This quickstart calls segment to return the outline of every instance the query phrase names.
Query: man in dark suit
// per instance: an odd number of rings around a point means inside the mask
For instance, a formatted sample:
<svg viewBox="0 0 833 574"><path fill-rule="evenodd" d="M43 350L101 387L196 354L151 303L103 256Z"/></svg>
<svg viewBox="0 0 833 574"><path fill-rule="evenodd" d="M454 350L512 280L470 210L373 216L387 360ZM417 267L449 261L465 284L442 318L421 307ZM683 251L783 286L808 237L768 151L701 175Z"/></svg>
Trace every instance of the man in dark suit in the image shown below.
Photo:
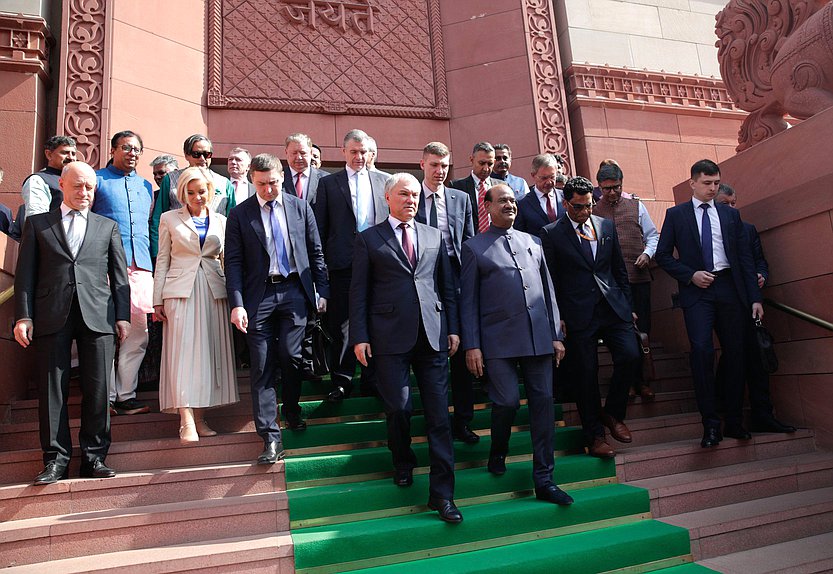
<svg viewBox="0 0 833 574"><path fill-rule="evenodd" d="M551 154L540 154L533 158L531 174L535 184L531 191L518 202L518 214L514 225L515 229L537 236L545 225L552 223L566 212L562 203L563 196L555 186L556 178L560 173L561 165L558 157Z"/></svg>
<svg viewBox="0 0 833 574"><path fill-rule="evenodd" d="M238 205L250 197L257 193L252 183L248 180L248 176L251 159L250 153L247 149L240 147L235 147L229 153L227 164L230 182L234 192L235 201L235 205Z"/></svg>
<svg viewBox="0 0 833 574"><path fill-rule="evenodd" d="M28 217L25 223L15 277L16 322L14 330L15 339L25 348L31 344L45 368L44 377L39 383L39 405L40 437L45 469L35 480L35 484L48 484L67 477L72 445L67 409L72 343L76 342L81 375L82 409L79 442L83 454L81 477L107 478L115 475L115 471L104 464L110 445L110 425L108 399L108 381L114 356L114 332L123 341L130 329L130 292L125 255L118 227L114 221L91 212L97 176L89 165L75 161L64 168L58 181L64 198L58 209Z"/></svg>
<svg viewBox="0 0 833 574"><path fill-rule="evenodd" d="M474 145L470 158L472 170L469 176L451 182L450 187L464 191L469 195L472 207L474 231L478 233L488 230L489 224L488 214L485 204L485 193L491 187L503 182L498 179L492 179L491 175L495 162L495 148L488 142L480 142Z"/></svg>
<svg viewBox="0 0 833 574"><path fill-rule="evenodd" d="M565 356L558 306L539 240L512 228L516 213L515 194L507 184L501 184L488 189L485 198L491 221L489 229L464 243L462 248L461 305L462 343L468 368L476 377L488 373L487 387L492 404L491 445L487 470L497 476L505 473L512 424L520 404L517 367L521 369L528 401L533 452L533 480L537 499L561 505L571 504L574 500L553 483L554 457L553 453L554 419L552 392L553 354L557 363Z"/></svg>
<svg viewBox="0 0 833 574"><path fill-rule="evenodd" d="M322 178L319 182L314 210L328 271L332 298L326 317L333 348L331 375L333 389L328 396L329 402L340 402L351 394L353 387L352 377L355 373L356 358L349 344L349 294L352 271L353 243L357 234L387 219L388 210L384 195L384 186L388 176L366 168L370 152L367 134L360 130L351 130L345 136L342 151L346 161L345 169ZM363 367L361 384L363 393L373 393L375 385L372 361L367 367Z"/></svg>
<svg viewBox="0 0 833 574"><path fill-rule="evenodd" d="M282 377L282 415L289 429L304 430L307 424L301 419L299 402L301 387L301 347L308 315L315 308L324 313L329 292L324 260L312 210L307 202L282 192L283 176L280 160L268 154L261 154L252 159L251 174L257 193L230 212L226 228L225 261L226 282L232 323L247 336L251 360L250 380L255 426L266 447L257 460L259 464L272 464L284 457L280 429L276 421L277 411L274 379L279 365Z"/></svg>
<svg viewBox="0 0 833 574"><path fill-rule="evenodd" d="M627 273L614 223L592 215L592 182L582 177L569 179L563 191L565 216L544 227L540 233L543 248L555 286L567 335L566 348L576 371L576 402L589 455L606 458L616 455L605 439L605 426L616 440L627 443L632 441L632 436L624 423L629 389L636 377L641 360L632 323L634 319ZM602 410L598 379L598 354L597 343L599 338L603 338L613 357L614 371L605 404Z"/></svg>
<svg viewBox="0 0 833 574"><path fill-rule="evenodd" d="M420 165L424 174L417 213L415 218L418 222L430 225L440 230L443 238L443 244L450 260L455 290L459 294L459 285L462 243L474 236L471 204L468 194L444 186L450 163L450 150L441 142L431 142L425 146ZM452 430L455 439L471 444L479 442L479 436L470 429L469 424L473 418L474 395L471 376L465 364L465 357L461 353L453 356L451 360L451 382L454 413Z"/></svg>
<svg viewBox="0 0 833 574"><path fill-rule="evenodd" d="M454 479L454 457L447 406L447 357L455 353L459 344L459 321L455 292L442 235L439 231L413 220L419 200L420 185L412 175L399 172L388 179L384 190L391 214L387 220L359 234L355 244L350 301L350 338L356 358L366 366L371 355L376 360L379 392L385 406L388 432L388 444L395 468L394 483L402 487L412 485L412 472L418 461L411 447L410 420L412 409L409 374L412 367L419 387L425 416L431 466L428 507L438 511L441 519L454 524L463 520L453 501Z"/></svg>
<svg viewBox="0 0 833 574"><path fill-rule="evenodd" d="M763 369L753 328L754 322L748 321L744 332L745 372L750 404L750 431L755 432L768 432L791 433L797 430L794 426L783 423L774 417L769 386L769 374ZM743 225L750 243L758 286L761 290L769 279L769 267L764 255L760 236L755 226L744 220ZM736 208L737 194L729 185L721 182L714 202ZM730 359L721 354L718 365L717 378L719 389L726 388L726 361Z"/></svg>
<svg viewBox="0 0 833 574"><path fill-rule="evenodd" d="M308 201L311 205L315 203L319 180L329 174L325 171L316 168L311 165L311 156L312 142L308 135L301 133L294 133L285 138L285 153L287 164L284 168L284 192L293 195Z"/></svg>
<svg viewBox="0 0 833 574"><path fill-rule="evenodd" d="M743 328L750 316L759 318L763 316L760 291L756 279L751 250L738 212L714 201L720 181L719 166L710 160L700 160L692 166L690 183L693 193L692 200L668 209L660 237L655 259L666 272L679 282L679 297L691 346L690 359L696 397L704 428L702 448L717 446L724 436L741 439L752 438L742 424L743 382ZM717 333L723 355L727 356L725 399L725 426L722 433L715 403L715 384L713 330Z"/></svg>

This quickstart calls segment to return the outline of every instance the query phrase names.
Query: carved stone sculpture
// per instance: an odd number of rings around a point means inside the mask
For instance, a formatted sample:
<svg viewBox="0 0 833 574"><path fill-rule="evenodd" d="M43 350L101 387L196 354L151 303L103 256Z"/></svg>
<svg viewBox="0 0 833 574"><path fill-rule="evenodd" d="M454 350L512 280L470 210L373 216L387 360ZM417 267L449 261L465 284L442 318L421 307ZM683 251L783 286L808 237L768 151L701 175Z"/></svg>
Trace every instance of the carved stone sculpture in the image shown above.
<svg viewBox="0 0 833 574"><path fill-rule="evenodd" d="M724 83L739 107L750 112L740 128L737 151L741 151L787 128L784 116L789 114L798 119L806 119L833 105L833 2L829 0L731 0L716 17L718 57Z"/></svg>

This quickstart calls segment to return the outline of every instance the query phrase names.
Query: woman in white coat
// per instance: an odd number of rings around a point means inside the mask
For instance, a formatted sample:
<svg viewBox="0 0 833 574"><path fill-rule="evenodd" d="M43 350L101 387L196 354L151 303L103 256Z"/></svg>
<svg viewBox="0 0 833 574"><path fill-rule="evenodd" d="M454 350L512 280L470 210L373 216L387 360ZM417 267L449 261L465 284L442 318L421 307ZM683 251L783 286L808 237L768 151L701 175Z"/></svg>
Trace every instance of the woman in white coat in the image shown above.
<svg viewBox="0 0 833 574"><path fill-rule="evenodd" d="M183 443L197 442L200 436L217 435L205 422L203 409L238 402L237 384L232 351L232 338L222 262L226 217L209 210L214 194L213 179L206 168L193 167L182 171L177 186L178 197L184 207L162 214L159 227L159 248L154 280L154 310L157 318L164 321L159 400L161 412L181 414L180 438Z"/></svg>

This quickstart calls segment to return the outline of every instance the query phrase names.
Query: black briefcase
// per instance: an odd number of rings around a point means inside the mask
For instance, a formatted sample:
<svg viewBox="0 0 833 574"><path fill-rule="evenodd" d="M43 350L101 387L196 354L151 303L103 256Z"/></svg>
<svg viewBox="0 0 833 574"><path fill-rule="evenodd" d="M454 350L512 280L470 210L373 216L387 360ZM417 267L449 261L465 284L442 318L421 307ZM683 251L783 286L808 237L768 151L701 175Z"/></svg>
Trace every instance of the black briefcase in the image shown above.
<svg viewBox="0 0 833 574"><path fill-rule="evenodd" d="M774 349L774 340L771 334L763 325L760 319L756 319L754 327L754 339L757 347L762 369L769 374L773 374L778 370L779 362Z"/></svg>
<svg viewBox="0 0 833 574"><path fill-rule="evenodd" d="M317 317L314 325L312 329L312 372L317 376L322 377L326 375L330 372L330 355L332 338L322 324L320 317Z"/></svg>

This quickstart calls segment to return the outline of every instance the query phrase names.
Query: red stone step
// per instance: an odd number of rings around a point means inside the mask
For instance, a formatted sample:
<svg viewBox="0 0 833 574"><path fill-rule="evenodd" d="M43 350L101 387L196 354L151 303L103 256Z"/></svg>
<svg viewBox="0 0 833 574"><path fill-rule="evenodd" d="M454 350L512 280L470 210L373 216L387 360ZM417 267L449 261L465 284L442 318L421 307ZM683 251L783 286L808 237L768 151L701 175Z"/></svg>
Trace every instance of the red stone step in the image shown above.
<svg viewBox="0 0 833 574"><path fill-rule="evenodd" d="M746 462L799 454L816 451L813 430L801 429L794 434L754 434L751 440L724 439L719 446L712 448L700 448L700 440L702 431L695 437L688 440L619 448L616 460L617 476L620 482L629 482L642 479ZM669 441L675 440L670 436Z"/></svg>
<svg viewBox="0 0 833 574"><path fill-rule="evenodd" d="M626 484L650 490L651 512L655 518L788 493L833 486L833 453L812 452L803 454L760 460L633 481Z"/></svg>
<svg viewBox="0 0 833 574"><path fill-rule="evenodd" d="M733 553L704 560L698 564L724 574L748 574L752 572L759 574L820 574L833 572L833 531L826 533L791 541Z"/></svg>
<svg viewBox="0 0 833 574"><path fill-rule="evenodd" d="M104 549L114 552L205 541L226 533L233 533L239 536L250 536L275 533L289 530L288 498L285 492L239 496L231 498L192 501L18 520L0 524L0 567L37 563L93 555Z"/></svg>
<svg viewBox="0 0 833 574"><path fill-rule="evenodd" d="M30 483L0 486L0 522L66 514L197 500L285 491L284 462L273 465L260 465L245 463L152 470L137 472L122 472L112 479L70 479L43 486L34 486Z"/></svg>
<svg viewBox="0 0 833 574"><path fill-rule="evenodd" d="M658 392L653 402L644 401L639 397L628 404L626 421L629 425L636 419L645 419L654 417L692 413L697 411L696 402L692 389L686 391ZM579 421L575 403L567 403L563 405L564 420L570 425L578 425Z"/></svg>
<svg viewBox="0 0 833 574"><path fill-rule="evenodd" d="M49 563L49 572L64 574L75 574L103 572L117 572L121 574L169 574L181 572L199 572L269 574L283 573L288 574L294 572L293 545L289 531L280 533L222 539L208 539L204 541L164 547L122 551L53 561ZM3 571L11 574L43 574L45 564L32 564L8 568Z"/></svg>
<svg viewBox="0 0 833 574"><path fill-rule="evenodd" d="M692 544L692 553L696 560L737 552L830 532L833 528L833 487L784 494L666 517L660 521L689 529Z"/></svg>

